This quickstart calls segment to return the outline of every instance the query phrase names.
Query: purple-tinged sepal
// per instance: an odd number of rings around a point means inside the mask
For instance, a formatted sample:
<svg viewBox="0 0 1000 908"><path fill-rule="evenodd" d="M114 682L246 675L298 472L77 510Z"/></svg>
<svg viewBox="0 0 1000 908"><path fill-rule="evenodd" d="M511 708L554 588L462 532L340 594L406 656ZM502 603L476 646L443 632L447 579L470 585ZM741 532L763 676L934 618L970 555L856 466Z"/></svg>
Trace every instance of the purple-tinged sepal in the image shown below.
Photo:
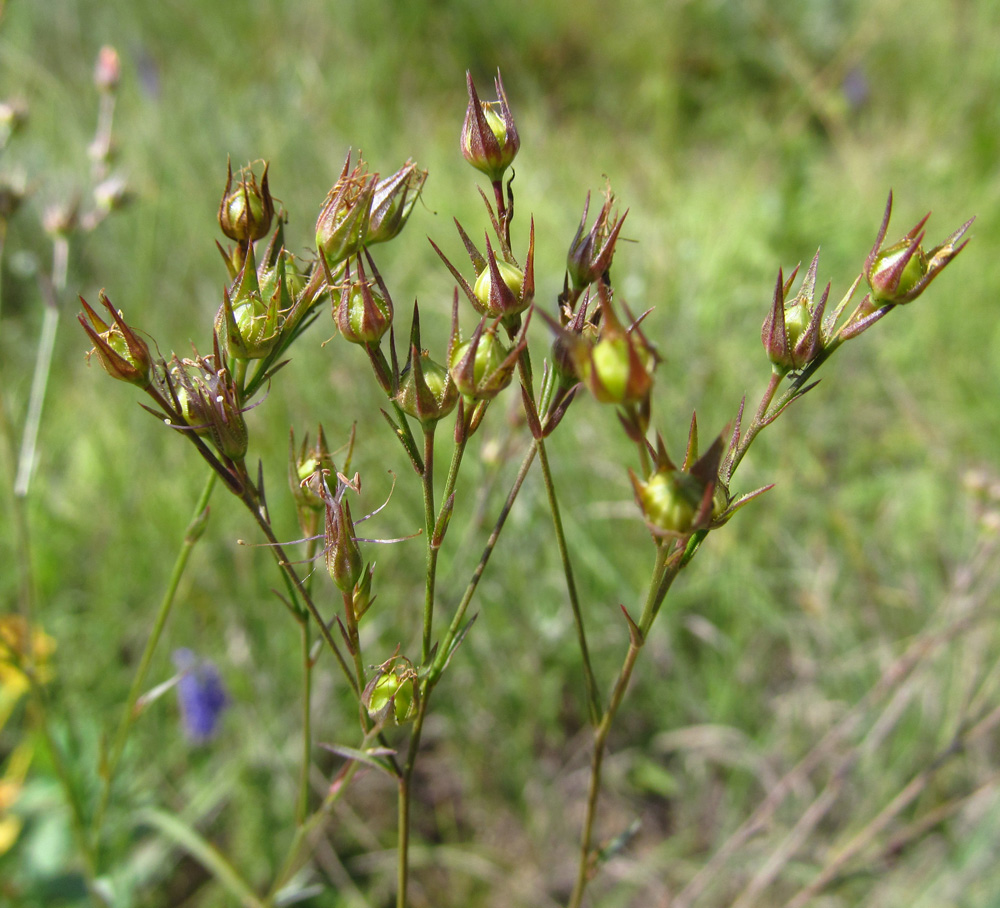
<svg viewBox="0 0 1000 908"><path fill-rule="evenodd" d="M941 244L925 252L922 246L925 225L930 215L926 215L899 241L887 247L883 247L891 212L893 196L890 191L881 226L874 244L866 260L863 273L869 285L873 302L877 305L897 305L907 303L918 297L930 283L965 246L968 241L959 242L972 224L974 218L968 220Z"/></svg>
<svg viewBox="0 0 1000 908"><path fill-rule="evenodd" d="M520 146L520 139L509 106L499 71L494 81L498 100L487 102L480 101L471 74L466 72L469 101L461 136L461 150L467 161L483 173L494 183L500 182L507 167L514 161Z"/></svg>
<svg viewBox="0 0 1000 908"><path fill-rule="evenodd" d="M103 368L113 378L133 384L144 389L149 387L151 380L151 359L148 346L124 320L120 312L112 306L102 289L99 294L99 300L112 316L112 324L107 324L81 296L80 301L86 312L78 314L78 319L95 346L88 355L96 354Z"/></svg>

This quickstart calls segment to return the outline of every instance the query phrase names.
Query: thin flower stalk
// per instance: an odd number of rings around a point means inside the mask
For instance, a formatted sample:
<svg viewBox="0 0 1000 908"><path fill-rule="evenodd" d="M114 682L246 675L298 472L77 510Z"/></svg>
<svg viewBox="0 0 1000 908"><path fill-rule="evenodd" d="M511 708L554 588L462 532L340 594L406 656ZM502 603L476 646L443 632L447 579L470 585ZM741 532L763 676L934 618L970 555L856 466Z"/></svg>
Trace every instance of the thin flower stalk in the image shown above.
<svg viewBox="0 0 1000 908"><path fill-rule="evenodd" d="M594 869L593 838L607 739L630 682L631 677L651 625L679 569L679 559L669 557L677 552L678 544L661 541L656 548L656 557L647 595L639 625L634 624L626 612L626 619L629 624L629 646L618 674L607 708L595 730L591 759L591 768L585 816L581 834L577 874L573 891L567 904L568 908L580 908L585 891Z"/></svg>
<svg viewBox="0 0 1000 908"><path fill-rule="evenodd" d="M534 446L537 451L553 525L554 533L565 580L583 666L588 710L591 723L596 725L601 715L601 705L597 682L591 664L583 616L568 547L566 541L555 485L542 433L539 431L535 439ZM531 364L529 351L525 347L518 360L526 408L534 407ZM538 424L537 408L535 409L534 424Z"/></svg>

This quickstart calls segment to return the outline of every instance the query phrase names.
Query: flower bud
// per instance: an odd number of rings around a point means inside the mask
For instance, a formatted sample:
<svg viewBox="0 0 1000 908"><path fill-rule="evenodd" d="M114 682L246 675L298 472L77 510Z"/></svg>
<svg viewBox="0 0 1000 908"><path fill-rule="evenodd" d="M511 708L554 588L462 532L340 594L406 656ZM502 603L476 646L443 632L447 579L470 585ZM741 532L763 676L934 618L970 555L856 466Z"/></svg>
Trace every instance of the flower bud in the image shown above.
<svg viewBox="0 0 1000 908"><path fill-rule="evenodd" d="M717 438L707 452L697 460L697 436L696 423L693 419L684 469L678 469L667 455L662 438L657 438L656 469L646 481L641 481L630 469L629 473L636 501L651 532L658 537L682 537L696 531L709 528L713 520L723 514L728 505L728 494L717 478L723 446L721 436Z"/></svg>
<svg viewBox="0 0 1000 908"><path fill-rule="evenodd" d="M473 288L474 293L484 313L495 317L507 307L513 308L519 305L519 299L523 286L524 274L514 266L504 261L498 261L494 259L493 263L483 270L478 276ZM495 274L499 279L494 290Z"/></svg>
<svg viewBox="0 0 1000 908"><path fill-rule="evenodd" d="M91 353L96 353L102 366L111 377L145 388L150 384L151 359L147 344L125 323L121 315L112 305L102 290L99 295L99 300L111 314L113 321L112 327L105 323L81 296L80 300L88 316L80 313L77 318L95 345Z"/></svg>
<svg viewBox="0 0 1000 908"><path fill-rule="evenodd" d="M306 535L315 533L316 518L324 511L326 506L323 483L325 477L336 471L336 467L328 448L323 429L321 424L318 428L316 443L310 447L308 435L303 439L301 447L296 451L294 433L290 430L288 477L300 524Z"/></svg>
<svg viewBox="0 0 1000 908"><path fill-rule="evenodd" d="M168 380L176 404L187 425L175 428L189 428L201 436L209 438L220 453L226 458L235 462L242 461L248 449L248 433L235 382L227 369L215 370L216 355L194 361L173 359Z"/></svg>
<svg viewBox="0 0 1000 908"><path fill-rule="evenodd" d="M368 236L373 198L378 181L378 174L370 174L360 155L355 168L349 171L351 157L349 152L340 177L326 198L316 223L316 242L318 250L323 254L330 270L334 272L339 264L362 249Z"/></svg>
<svg viewBox="0 0 1000 908"><path fill-rule="evenodd" d="M398 656L394 656L378 667L375 675L367 685L362 696L362 701L370 717L377 722L386 722L391 725L401 724L415 717L419 703L419 677L409 660Z"/></svg>
<svg viewBox="0 0 1000 908"><path fill-rule="evenodd" d="M415 302L411 330L409 358L398 379L398 392L393 398L405 413L419 420L424 427L428 428L449 414L457 404L459 394L448 370L432 359L427 351L421 349L418 307Z"/></svg>
<svg viewBox="0 0 1000 908"><path fill-rule="evenodd" d="M598 401L620 405L638 404L648 399L653 385L653 372L659 357L636 323L626 330L611 307L611 300L606 287L602 283L599 287L599 297L602 313L602 324L600 338L593 344L581 335L562 334L569 344L569 353L579 380L587 387Z"/></svg>
<svg viewBox="0 0 1000 908"><path fill-rule="evenodd" d="M432 359L426 351L419 351L400 373L400 387L395 399L406 414L415 418L425 425L434 423L448 415L458 402L458 391L447 369Z"/></svg>
<svg viewBox="0 0 1000 908"><path fill-rule="evenodd" d="M370 217L366 240L367 245L388 241L396 237L405 225L418 198L428 174L426 170L419 170L413 160L408 160L402 168L390 177L377 183L372 196Z"/></svg>
<svg viewBox="0 0 1000 908"><path fill-rule="evenodd" d="M502 179L504 172L514 159L519 149L520 141L507 100L500 75L498 71L495 81L498 100L491 102L481 102L474 86L471 73L467 72L467 82L469 101L461 137L461 150L466 159L495 183Z"/></svg>
<svg viewBox="0 0 1000 908"><path fill-rule="evenodd" d="M261 239L269 233L274 212L274 204L269 190L268 177L268 164L265 163L259 187L251 165L241 168L238 184L233 189L233 176L231 166L227 161L227 182L218 212L218 221L223 234L243 246Z"/></svg>
<svg viewBox="0 0 1000 908"><path fill-rule="evenodd" d="M610 268L616 242L627 213L619 218L611 213L614 198L609 191L604 204L589 233L584 235L590 199L589 192L580 225L567 253L567 271L574 288L578 293L608 272Z"/></svg>
<svg viewBox="0 0 1000 908"><path fill-rule="evenodd" d="M872 301L877 305L895 305L907 303L919 296L940 271L963 249L967 241L955 246L971 225L974 218L969 220L938 246L927 252L922 249L923 229L930 215L926 215L898 243L882 248L891 213L892 195L890 191L882 223L875 242L866 260L863 272L871 290Z"/></svg>
<svg viewBox="0 0 1000 908"><path fill-rule="evenodd" d="M819 255L817 251L796 297L786 303L789 290L798 270L797 267L785 282L780 268L770 311L762 327L762 342L776 372L784 374L792 370L799 370L809 365L824 348L827 340L822 329L822 320L830 289L828 284L819 302L814 303L814 294Z"/></svg>
<svg viewBox="0 0 1000 908"><path fill-rule="evenodd" d="M643 514L650 523L665 533L682 535L690 531L701 500L703 491L693 477L678 470L654 473L646 483L636 483L636 497Z"/></svg>
<svg viewBox="0 0 1000 908"><path fill-rule="evenodd" d="M290 303L284 283L280 276L268 285L274 288L269 298L263 299L252 244L246 246L246 259L230 295L229 289L224 289L224 300L216 319L216 332L223 340L224 349L228 355L241 360L260 359L269 354L279 340L285 314L281 307L282 301ZM277 271L283 271L283 265L280 259Z"/></svg>
<svg viewBox="0 0 1000 908"><path fill-rule="evenodd" d="M526 334L523 327L513 349L508 349L497 336L497 324L487 328L485 319L481 321L470 340L462 342L457 336L457 314L456 310L453 326L452 348L449 354L450 373L459 393L472 400L490 400L510 384L521 351L526 343Z"/></svg>
<svg viewBox="0 0 1000 908"><path fill-rule="evenodd" d="M366 277L361 256L357 259L358 269L358 279L353 281L348 277L342 284L339 303L334 310L334 318L342 335L348 342L362 345L377 344L392 325L393 309L391 301L380 286Z"/></svg>
<svg viewBox="0 0 1000 908"><path fill-rule="evenodd" d="M503 318L514 333L519 321L516 317L530 307L534 299L534 225L532 219L529 235L529 245L523 272L515 263L497 258L487 235L486 240L487 256L482 256L460 224L456 224L477 274L475 285L470 284L432 241L432 246L455 278L477 312L490 318Z"/></svg>

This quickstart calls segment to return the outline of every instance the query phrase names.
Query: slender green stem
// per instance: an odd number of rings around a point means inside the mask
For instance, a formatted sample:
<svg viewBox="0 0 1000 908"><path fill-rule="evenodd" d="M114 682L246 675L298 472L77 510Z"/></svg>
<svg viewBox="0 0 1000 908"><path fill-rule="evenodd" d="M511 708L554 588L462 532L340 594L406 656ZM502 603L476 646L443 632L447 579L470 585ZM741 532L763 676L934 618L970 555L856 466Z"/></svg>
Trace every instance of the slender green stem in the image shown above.
<svg viewBox="0 0 1000 908"><path fill-rule="evenodd" d="M397 835L397 908L406 908L407 901L409 861L408 857L412 784L423 726L428 710L430 697L434 684L428 680L424 682L420 701L412 730L403 771L399 779L397 800L398 806Z"/></svg>
<svg viewBox="0 0 1000 908"><path fill-rule="evenodd" d="M444 534L445 509L451 507L450 498L454 492L458 474L467 444L468 434L464 432L455 446L443 493L441 509L435 520L432 470L433 456L433 430L425 431L424 464L424 484L425 521L427 537L427 572L425 594L424 629L422 651L422 664L428 664L432 642L431 630L438 555L442 539L438 537L438 525L442 524L440 534ZM434 683L428 680L424 683L403 769L399 777L397 831L397 905L405 907L408 887L408 854L412 781L424 721Z"/></svg>
<svg viewBox="0 0 1000 908"><path fill-rule="evenodd" d="M766 425L765 417L772 401L785 374L772 371L768 385L762 397L755 415L745 432L741 435L740 440L730 462L727 466L725 480L729 481L755 438Z"/></svg>
<svg viewBox="0 0 1000 908"><path fill-rule="evenodd" d="M316 605L273 532L269 523L255 499L256 495L254 491L247 489L241 498L251 512L268 541L270 550L282 572L288 590L294 605L298 606L299 600L304 604L317 625L324 640L333 653L356 696L360 696L361 691L358 687L355 673L344 657L326 622L323 618Z"/></svg>
<svg viewBox="0 0 1000 908"><path fill-rule="evenodd" d="M311 765L311 709L312 675L311 638L308 618L304 617L299 621L303 667L302 728L302 750L296 811L296 822L298 826L304 822L308 812L309 792L309 773Z"/></svg>
<svg viewBox="0 0 1000 908"><path fill-rule="evenodd" d="M409 824L413 775L424 722L432 693L445 667L455 641L463 630L466 613L507 518L533 462L538 447L534 443L526 454L506 500L443 641L438 648L437 654L422 683L420 703L411 734L406 760L399 780L398 801L397 896L397 908L405 908L407 896ZM456 446L445 490L444 508L453 490L465 445L464 440Z"/></svg>
<svg viewBox="0 0 1000 908"><path fill-rule="evenodd" d="M16 496L27 497L36 459L38 438L48 379L50 372L59 317L58 309L46 306L44 313L42 328L39 340L27 412L18 461L18 465L14 488Z"/></svg>
<svg viewBox="0 0 1000 908"><path fill-rule="evenodd" d="M3 263L9 222L7 217L0 216L0 270L1 272ZM2 315L2 291L0 291L0 315Z"/></svg>
<svg viewBox="0 0 1000 908"><path fill-rule="evenodd" d="M585 818L581 834L578 869L573 891L567 908L580 908L585 890L593 870L592 843L600 789L603 763L609 733L626 692L636 663L650 628L669 589L670 584L679 570L680 560L669 556L679 550L683 552L683 546L660 541L657 545L654 566L644 607L637 627L630 631L629 647L615 683L608 707L595 730Z"/></svg>
<svg viewBox="0 0 1000 908"><path fill-rule="evenodd" d="M591 852L591 845L600 789L603 763L607 739L613 721L628 684L642 645L632 640L630 644L616 683L608 709L595 731L591 760L591 768L588 791L585 820L581 836L577 878L568 904L569 908L579 908L586 887L594 869Z"/></svg>
<svg viewBox="0 0 1000 908"><path fill-rule="evenodd" d="M349 649L353 660L356 683L356 689L363 692L366 686L365 677L365 669L361 651L359 631L357 617L354 609L353 590L342 591L342 597L344 605L345 626L349 643Z"/></svg>
<svg viewBox="0 0 1000 908"><path fill-rule="evenodd" d="M424 427L422 487L424 511L426 563L425 588L422 629L421 665L428 661L432 643L432 633L437 561L439 548L435 543L434 536L435 520L434 485L433 463L434 459L434 440L436 421Z"/></svg>
<svg viewBox="0 0 1000 908"><path fill-rule="evenodd" d="M494 550L504 525L537 453L537 444L533 443L524 457L507 498L487 541L480 559L471 577L446 633L438 649L433 663L428 673L427 680L429 686L433 687L443 671L450 655L452 646L464 627L466 614L476 591L479 582Z"/></svg>
<svg viewBox="0 0 1000 908"><path fill-rule="evenodd" d="M569 552L565 537L557 495L543 438L535 441L560 558L567 587L567 592L572 610L583 667L590 722L596 726L600 718L601 712L600 695L590 659L585 628ZM529 396L534 400L534 390L532 386L530 357L526 347L519 358L519 370L522 383Z"/></svg>
<svg viewBox="0 0 1000 908"><path fill-rule="evenodd" d="M602 709L596 680L590 659L583 617L569 553L565 537L558 500L544 442L540 438L537 442L538 455L553 523L556 540L567 588L567 592L572 610L583 667L590 720L595 725L599 720Z"/></svg>
<svg viewBox="0 0 1000 908"><path fill-rule="evenodd" d="M10 499L10 512L13 525L12 533L14 538L15 552L14 559L17 565L18 577L18 607L21 614L29 625L34 621L35 593L27 502L24 497L14 494L12 480L4 483L6 496ZM5 463L5 472L11 480L15 470L14 439L14 430L8 417L2 394L0 396L0 443L2 443L2 456Z"/></svg>
<svg viewBox="0 0 1000 908"><path fill-rule="evenodd" d="M158 610L132 682L104 770L104 784L94 821L94 833L99 836L111 791L111 787L135 718L135 707L144 686L156 649L177 595L177 590L195 545L204 531L208 513L208 503L214 489L217 474L213 471L208 476L186 530Z"/></svg>
<svg viewBox="0 0 1000 908"><path fill-rule="evenodd" d="M50 373L59 317L58 299L65 289L69 250L68 240L61 236L53 241L53 259L50 298L46 298L42 329L38 347L15 483L15 494L21 497L27 496L36 457L38 436L48 379Z"/></svg>
<svg viewBox="0 0 1000 908"><path fill-rule="evenodd" d="M312 733L311 712L312 678L313 661L312 656L312 641L308 617L304 612L299 620L303 669L302 736L302 747L296 815L297 825L301 825L307 817L309 800L309 777L311 765ZM310 538L307 548L306 561L311 561L314 556L317 543L316 538ZM310 591L312 574L305 582L306 590ZM309 537L316 536L313 531Z"/></svg>

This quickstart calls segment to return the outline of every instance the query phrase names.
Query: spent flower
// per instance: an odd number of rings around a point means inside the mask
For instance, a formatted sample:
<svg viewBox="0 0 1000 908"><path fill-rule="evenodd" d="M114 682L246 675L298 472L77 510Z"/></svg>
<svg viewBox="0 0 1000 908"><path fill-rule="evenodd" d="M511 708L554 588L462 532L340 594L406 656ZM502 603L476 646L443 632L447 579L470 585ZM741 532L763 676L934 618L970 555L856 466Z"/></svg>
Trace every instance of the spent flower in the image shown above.
<svg viewBox="0 0 1000 908"><path fill-rule="evenodd" d="M351 169L351 153L349 152L340 176L328 195L320 212L316 226L316 244L331 271L335 271L340 264L363 248L368 236L374 195L378 182L378 173L370 173L360 154L357 164Z"/></svg>
<svg viewBox="0 0 1000 908"><path fill-rule="evenodd" d="M322 425L318 426L316 442L311 445L307 433L300 447L296 449L294 432L290 429L288 477L300 524L304 533L314 534L318 516L326 509L326 497L323 482L326 476L336 472L336 466L329 450Z"/></svg>
<svg viewBox="0 0 1000 908"><path fill-rule="evenodd" d="M388 241L396 237L405 225L426 181L428 174L427 170L420 170L412 160L408 160L395 174L377 183L372 195L370 217L366 240L367 245Z"/></svg>
<svg viewBox="0 0 1000 908"><path fill-rule="evenodd" d="M395 655L378 667L372 679L366 686L362 696L362 702L372 720L379 723L386 722L391 725L403 724L416 716L419 703L419 677L411 662L404 657Z"/></svg>
<svg viewBox="0 0 1000 908"><path fill-rule="evenodd" d="M169 418L167 423L180 430L189 430L209 439L223 456L232 462L241 463L248 449L248 433L235 381L228 369L216 367L221 360L218 337L215 337L215 354L193 360L173 358L169 372L165 376L166 385L182 425Z"/></svg>
<svg viewBox="0 0 1000 908"><path fill-rule="evenodd" d="M348 502L345 498L345 492L351 486L338 477L337 492L331 494L328 487L323 480L325 503L324 557L329 575L339 589L345 592L351 591L362 576L364 561L354 534L355 530Z"/></svg>
<svg viewBox="0 0 1000 908"><path fill-rule="evenodd" d="M124 320L120 312L113 307L102 289L99 294L99 299L112 316L112 325L107 324L81 296L80 301L86 312L78 314L78 319L95 346L87 355L96 354L106 372L114 378L145 388L150 385L151 358L148 346Z"/></svg>

